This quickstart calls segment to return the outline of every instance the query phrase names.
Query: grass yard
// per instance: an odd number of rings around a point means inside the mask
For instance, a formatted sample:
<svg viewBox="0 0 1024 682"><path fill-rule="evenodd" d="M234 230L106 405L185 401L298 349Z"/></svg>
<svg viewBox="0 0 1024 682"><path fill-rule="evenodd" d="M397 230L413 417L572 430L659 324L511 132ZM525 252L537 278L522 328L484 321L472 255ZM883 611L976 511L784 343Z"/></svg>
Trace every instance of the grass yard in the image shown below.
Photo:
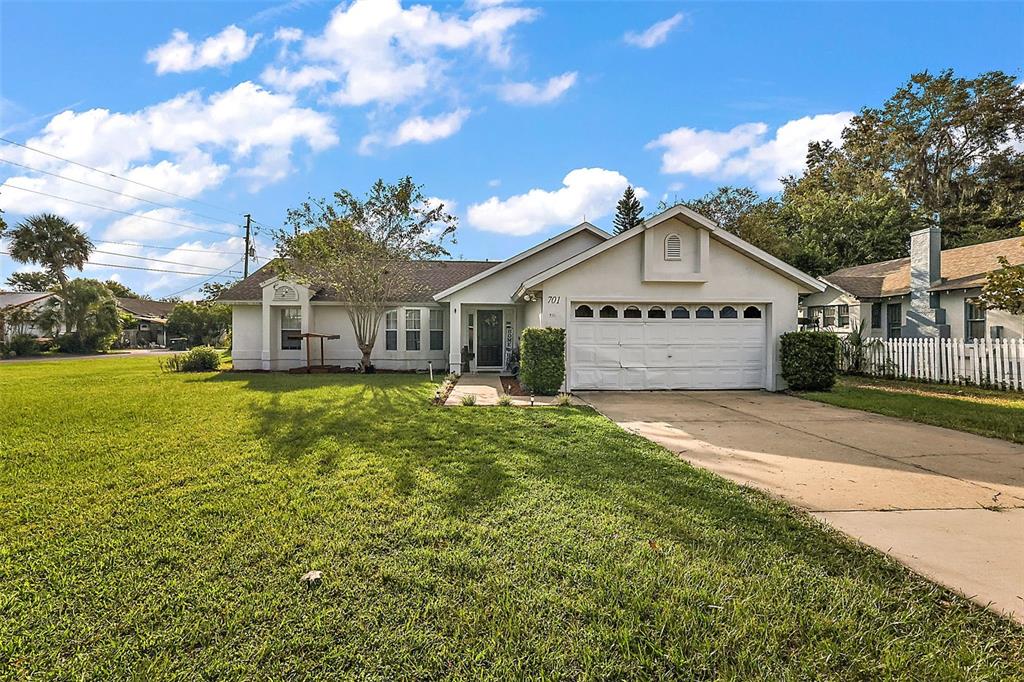
<svg viewBox="0 0 1024 682"><path fill-rule="evenodd" d="M1024 630L829 532L784 505L695 469L584 408L429 408L435 387L420 377L401 375L161 374L152 357L0 366L0 677L17 679L236 678L246 679L394 678L977 679L1024 679ZM310 568L324 571L323 585L307 591L298 580Z"/></svg>
<svg viewBox="0 0 1024 682"><path fill-rule="evenodd" d="M1024 394L1017 392L995 391L969 387L922 383L861 377L841 377L832 392L811 392L797 395L838 406L857 409L1007 440L1024 444Z"/></svg>

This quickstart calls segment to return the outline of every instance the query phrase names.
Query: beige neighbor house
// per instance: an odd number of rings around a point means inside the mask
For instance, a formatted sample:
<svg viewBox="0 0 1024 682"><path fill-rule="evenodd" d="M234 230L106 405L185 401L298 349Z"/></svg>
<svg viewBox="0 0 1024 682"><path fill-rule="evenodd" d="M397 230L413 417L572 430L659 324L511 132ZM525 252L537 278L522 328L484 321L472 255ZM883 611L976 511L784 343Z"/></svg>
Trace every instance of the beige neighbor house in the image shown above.
<svg viewBox="0 0 1024 682"><path fill-rule="evenodd" d="M825 284L751 245L690 210L676 206L615 237L585 222L502 262L456 261L413 262L408 265L413 286L383 319L371 360L380 369L425 369L430 361L436 370L502 372L510 364L524 327L563 327L567 333L567 390L783 388L778 362L778 338L783 333L797 328L798 296L825 291ZM345 305L323 290L280 280L269 264L222 294L220 300L233 306L233 365L240 370L284 370L303 365L306 353L298 333L340 334L340 338L326 341L324 363L355 366L360 358ZM312 352L319 362L319 347Z"/></svg>
<svg viewBox="0 0 1024 682"><path fill-rule="evenodd" d="M122 330L121 342L124 346L133 347L166 347L168 343L166 325L171 311L176 304L173 302L117 297L117 305L119 309L131 315L136 322Z"/></svg>
<svg viewBox="0 0 1024 682"><path fill-rule="evenodd" d="M825 291L805 296L801 302L801 316L812 321L810 325L844 334L860 327L861 320L868 320L865 331L878 338L923 337L971 340L977 338L1024 338L1024 317L997 310L987 310L977 301L989 273L1001 268L997 258L1006 257L1011 265L1024 264L1024 239L1018 237L941 251L941 234L938 228L926 228L910 235L910 257L842 269L821 278L827 286Z"/></svg>

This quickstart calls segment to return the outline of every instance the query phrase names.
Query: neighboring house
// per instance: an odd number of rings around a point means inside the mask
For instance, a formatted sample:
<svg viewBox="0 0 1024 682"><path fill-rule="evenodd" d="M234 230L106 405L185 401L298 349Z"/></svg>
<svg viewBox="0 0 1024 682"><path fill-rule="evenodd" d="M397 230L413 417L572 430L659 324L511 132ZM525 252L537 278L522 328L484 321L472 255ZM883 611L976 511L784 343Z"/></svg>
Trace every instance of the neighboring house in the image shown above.
<svg viewBox="0 0 1024 682"><path fill-rule="evenodd" d="M33 319L53 299L57 299L56 294L49 292L6 292L0 291L0 340L8 341L14 336L23 334L36 337L43 336L46 332L35 325Z"/></svg>
<svg viewBox="0 0 1024 682"><path fill-rule="evenodd" d="M116 297L117 305L119 309L131 315L136 321L134 325L125 328L122 333L121 344L130 347L167 347L167 333L166 328L168 316L176 303L172 302Z"/></svg>
<svg viewBox="0 0 1024 682"><path fill-rule="evenodd" d="M1024 239L1017 237L941 251L941 234L938 228L927 228L911 234L910 257L842 269L821 278L828 285L825 291L805 296L801 303L802 317L811 320L811 325L845 334L858 327L862 320L868 320L865 330L875 337L888 338L913 337L954 338L968 340L976 338L1024 338L1024 316L1017 316L998 310L986 310L978 300L989 273L1001 268L997 258L1004 255L1012 265L1024 264Z"/></svg>
<svg viewBox="0 0 1024 682"><path fill-rule="evenodd" d="M461 371L466 356L469 371L503 371L526 326L559 327L567 329L567 389L784 388L777 361L779 335L797 328L798 295L824 291L825 284L751 245L690 210L676 206L615 237L585 222L503 262L453 261L409 262L412 288L384 317L371 359L381 369L424 369L430 360L435 368ZM305 352L295 332L339 333L342 338L325 342L325 363L355 366L360 358L345 305L323 290L277 279L271 263L219 296L233 308L233 364L241 370L281 370L304 365Z"/></svg>

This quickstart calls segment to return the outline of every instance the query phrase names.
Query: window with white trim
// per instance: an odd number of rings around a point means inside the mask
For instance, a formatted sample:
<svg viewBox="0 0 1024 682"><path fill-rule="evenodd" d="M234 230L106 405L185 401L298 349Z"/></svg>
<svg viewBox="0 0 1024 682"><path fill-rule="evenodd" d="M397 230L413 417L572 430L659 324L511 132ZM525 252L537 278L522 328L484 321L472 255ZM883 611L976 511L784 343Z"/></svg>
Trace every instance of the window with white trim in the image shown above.
<svg viewBox="0 0 1024 682"><path fill-rule="evenodd" d="M747 306L743 312L743 319L760 319L762 316L760 308L756 306Z"/></svg>
<svg viewBox="0 0 1024 682"><path fill-rule="evenodd" d="M618 318L618 310L614 306L610 305L605 305L600 309L599 313L599 317L609 319Z"/></svg>
<svg viewBox="0 0 1024 682"><path fill-rule="evenodd" d="M649 319L665 319L666 315L665 311L662 307L658 306L651 306L648 310L648 315L647 315Z"/></svg>
<svg viewBox="0 0 1024 682"><path fill-rule="evenodd" d="M714 319L714 312L710 307L706 306L700 306L697 310L695 315L697 319Z"/></svg>
<svg viewBox="0 0 1024 682"><path fill-rule="evenodd" d="M682 306L677 306L672 310L671 317L674 319L690 319L690 312L686 307Z"/></svg>
<svg viewBox="0 0 1024 682"><path fill-rule="evenodd" d="M419 351L421 348L421 321L420 317L421 311L418 309L406 309L406 344L405 349L408 351Z"/></svg>
<svg viewBox="0 0 1024 682"><path fill-rule="evenodd" d="M723 319L737 319L738 315L737 311L734 307L730 306L723 306L720 311L719 317Z"/></svg>
<svg viewBox="0 0 1024 682"><path fill-rule="evenodd" d="M280 307L281 350L298 350L302 348L301 339L298 335L301 333L301 307L296 306Z"/></svg>
<svg viewBox="0 0 1024 682"><path fill-rule="evenodd" d="M850 326L850 320L849 305L837 305L837 323L839 328L846 328Z"/></svg>
<svg viewBox="0 0 1024 682"><path fill-rule="evenodd" d="M677 234L669 234L665 240L665 249L664 256L665 260L681 260L681 237Z"/></svg>
<svg viewBox="0 0 1024 682"><path fill-rule="evenodd" d="M640 308L636 306L631 305L626 307L623 313L623 317L629 319L642 319L642 314Z"/></svg>
<svg viewBox="0 0 1024 682"><path fill-rule="evenodd" d="M431 351L444 350L444 310L440 309L431 309L429 313L430 336L429 345Z"/></svg>
<svg viewBox="0 0 1024 682"><path fill-rule="evenodd" d="M575 310L575 318L593 318L594 316L593 309L588 305L584 304L578 306Z"/></svg>
<svg viewBox="0 0 1024 682"><path fill-rule="evenodd" d="M398 310L388 310L385 315L385 351L398 351Z"/></svg>
<svg viewBox="0 0 1024 682"><path fill-rule="evenodd" d="M967 340L980 339L985 338L986 332L986 311L984 306L975 301L968 300L965 304L965 335Z"/></svg>

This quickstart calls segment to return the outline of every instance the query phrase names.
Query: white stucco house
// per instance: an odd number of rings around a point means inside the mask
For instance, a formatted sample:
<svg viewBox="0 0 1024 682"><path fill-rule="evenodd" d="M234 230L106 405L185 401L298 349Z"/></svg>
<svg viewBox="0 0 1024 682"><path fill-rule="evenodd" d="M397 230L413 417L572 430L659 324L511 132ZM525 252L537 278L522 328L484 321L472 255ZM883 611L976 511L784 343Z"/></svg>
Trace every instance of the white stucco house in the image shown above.
<svg viewBox="0 0 1024 682"><path fill-rule="evenodd" d="M827 285L825 291L804 296L801 305L801 316L811 320L813 326L845 334L859 327L861 320L868 320L864 331L877 338L951 338L969 341L978 338L1024 338L1024 317L997 310L987 310L978 300L989 273L1000 269L999 257L1005 257L1012 266L1024 263L1024 240L1016 237L941 251L941 234L939 228L925 228L910 235L910 257L841 269L820 279Z"/></svg>
<svg viewBox="0 0 1024 682"><path fill-rule="evenodd" d="M0 341L9 342L12 337L19 335L27 335L40 338L46 331L36 326L34 319L51 301L60 299L52 292L10 292L0 291Z"/></svg>
<svg viewBox="0 0 1024 682"><path fill-rule="evenodd" d="M796 328L799 295L823 292L827 285L751 245L690 210L676 206L615 237L585 222L502 262L438 261L409 263L413 285L383 320L371 361L380 369L424 369L430 361L435 369L461 371L465 357L470 372L503 372L524 328L534 325L567 329L567 390L784 388L778 365L778 337ZM303 365L306 354L296 333L310 332L341 335L325 344L325 363L355 366L360 358L344 302L335 300L326 292L276 278L271 263L220 295L233 308L233 365L240 370L283 370Z"/></svg>

